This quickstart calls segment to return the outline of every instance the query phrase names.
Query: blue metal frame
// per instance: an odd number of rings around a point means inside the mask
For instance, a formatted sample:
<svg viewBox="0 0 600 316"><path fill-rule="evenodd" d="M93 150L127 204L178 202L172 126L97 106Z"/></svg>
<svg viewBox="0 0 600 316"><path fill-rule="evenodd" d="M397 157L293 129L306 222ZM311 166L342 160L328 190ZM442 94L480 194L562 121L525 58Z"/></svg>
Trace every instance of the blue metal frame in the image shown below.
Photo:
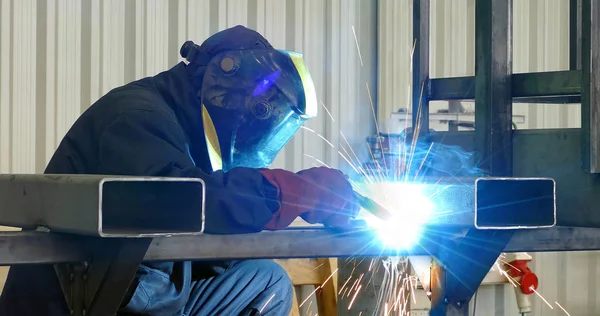
<svg viewBox="0 0 600 316"><path fill-rule="evenodd" d="M460 144L466 149L477 153L477 165L491 176L556 176L559 200L558 211L558 223L566 225L600 227L600 215L589 207L595 205L600 187L594 174L600 172L600 76L595 68L600 62L600 22L592 17L600 15L600 0L570 0L570 71L512 75L512 0L476 0L475 24L476 32L476 75L471 77L428 79L430 0L413 0L413 35L417 43L413 68L413 126L418 122L427 127L429 100L475 100L475 133L441 133L437 135L426 135L428 128L421 132L421 141L439 140L445 143ZM504 247L503 243L511 244L513 232L479 232L472 229L466 234L466 238L435 255L442 268L434 271L440 283L434 289L431 315L468 315L468 302L482 279ZM517 135L511 128L513 102L557 103L582 103L582 130L524 131ZM477 252L476 264L465 259L475 248L487 250ZM572 250L570 242L565 241L561 250ZM568 166L570 172L556 171L558 166ZM497 241L497 246L485 245L485 239ZM543 231L532 231L532 236L542 236ZM561 182L573 187L561 187ZM537 251L524 246L525 251ZM598 241L594 238L590 238L591 244ZM420 94L423 85L425 93Z"/></svg>

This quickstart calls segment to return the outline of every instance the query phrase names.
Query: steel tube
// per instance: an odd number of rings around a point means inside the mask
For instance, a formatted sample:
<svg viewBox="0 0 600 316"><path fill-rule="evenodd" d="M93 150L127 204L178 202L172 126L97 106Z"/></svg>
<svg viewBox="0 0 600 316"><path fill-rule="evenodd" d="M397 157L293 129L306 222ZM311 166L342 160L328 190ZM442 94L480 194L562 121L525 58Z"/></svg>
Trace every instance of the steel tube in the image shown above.
<svg viewBox="0 0 600 316"><path fill-rule="evenodd" d="M476 73L475 94L475 142L476 150L479 155L479 166L488 174L494 176L509 176L512 172L512 149L511 142L512 120L512 83L511 79L512 71L512 0L477 0L476 5L476 62L475 69Z"/></svg>
<svg viewBox="0 0 600 316"><path fill-rule="evenodd" d="M600 69L598 65L600 64L600 22L598 18L600 15L600 0L582 0L582 62L582 97L581 99L582 139L583 168L591 173L600 173Z"/></svg>
<svg viewBox="0 0 600 316"><path fill-rule="evenodd" d="M136 177L89 175L9 175L0 175L0 225L33 229L43 227L51 231L107 237L143 237L185 234L202 234L204 227L204 185L202 179Z"/></svg>
<svg viewBox="0 0 600 316"><path fill-rule="evenodd" d="M511 75L511 91L513 102L534 102L532 101L547 103L564 103L567 101L571 103L576 103L580 102L581 87L581 71L577 70L570 70L566 71L558 71L534 73L520 73ZM475 100L475 76L468 76L466 77L434 78L430 80L430 100Z"/></svg>

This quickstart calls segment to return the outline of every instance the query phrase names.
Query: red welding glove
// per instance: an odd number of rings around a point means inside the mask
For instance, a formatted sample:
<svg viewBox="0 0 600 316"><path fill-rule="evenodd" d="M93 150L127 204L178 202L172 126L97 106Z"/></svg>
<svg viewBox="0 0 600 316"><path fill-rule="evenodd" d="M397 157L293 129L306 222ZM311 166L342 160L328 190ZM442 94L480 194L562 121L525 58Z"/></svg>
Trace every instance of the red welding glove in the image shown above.
<svg viewBox="0 0 600 316"><path fill-rule="evenodd" d="M318 167L305 170L295 173L279 169L261 170L262 174L277 190L280 206L273 218L264 228L274 230L286 228L299 216L309 223L319 223L329 226L345 226L349 224L350 219L356 216L360 208L354 200L354 192L347 178L341 171L324 167Z"/></svg>

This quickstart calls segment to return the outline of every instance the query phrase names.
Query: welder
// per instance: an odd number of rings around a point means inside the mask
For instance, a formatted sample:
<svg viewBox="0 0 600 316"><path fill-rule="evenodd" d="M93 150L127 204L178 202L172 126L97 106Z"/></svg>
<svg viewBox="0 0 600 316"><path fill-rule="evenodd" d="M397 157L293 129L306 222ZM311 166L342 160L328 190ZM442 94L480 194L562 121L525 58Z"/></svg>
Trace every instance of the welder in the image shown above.
<svg viewBox="0 0 600 316"><path fill-rule="evenodd" d="M234 234L283 229L299 216L311 223L320 223L330 226L344 226L356 213L358 208L352 199L352 187L341 171L323 167L294 172L268 168L278 153L306 120L316 116L317 99L314 85L301 54L276 49L260 34L241 25L214 34L199 46L188 40L179 51L185 60L165 72L124 85L107 93L85 111L66 134L45 170L46 174L97 174L202 178L206 183L205 232L212 234ZM222 262L177 262L145 263L141 265L122 303L119 314L136 315L288 315L292 301L292 286L286 272L269 259ZM53 266L12 266L0 303L2 315L69 315L69 310Z"/></svg>

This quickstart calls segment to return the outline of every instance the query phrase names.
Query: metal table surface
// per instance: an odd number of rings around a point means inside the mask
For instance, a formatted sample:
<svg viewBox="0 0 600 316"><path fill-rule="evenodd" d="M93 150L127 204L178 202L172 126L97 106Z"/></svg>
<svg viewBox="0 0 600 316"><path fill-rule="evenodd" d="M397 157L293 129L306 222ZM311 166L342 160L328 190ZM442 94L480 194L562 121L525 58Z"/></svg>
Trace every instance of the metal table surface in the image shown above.
<svg viewBox="0 0 600 316"><path fill-rule="evenodd" d="M382 248L375 241L372 233L358 230L341 232L320 228L298 228L279 231L267 231L254 234L230 235L212 235L161 237L154 238L145 256L143 261L229 259L346 257L375 256L430 255L436 252L439 244L431 237L433 233L425 233L422 244L409 251L399 252ZM96 243L111 242L113 238L99 238L55 233L33 232L0 232L0 265L31 264L47 264L73 262L79 262L88 260ZM516 231L503 251L508 252L539 252L600 250L600 229L593 228L554 227L554 228ZM446 232L446 237L460 239L461 231Z"/></svg>

